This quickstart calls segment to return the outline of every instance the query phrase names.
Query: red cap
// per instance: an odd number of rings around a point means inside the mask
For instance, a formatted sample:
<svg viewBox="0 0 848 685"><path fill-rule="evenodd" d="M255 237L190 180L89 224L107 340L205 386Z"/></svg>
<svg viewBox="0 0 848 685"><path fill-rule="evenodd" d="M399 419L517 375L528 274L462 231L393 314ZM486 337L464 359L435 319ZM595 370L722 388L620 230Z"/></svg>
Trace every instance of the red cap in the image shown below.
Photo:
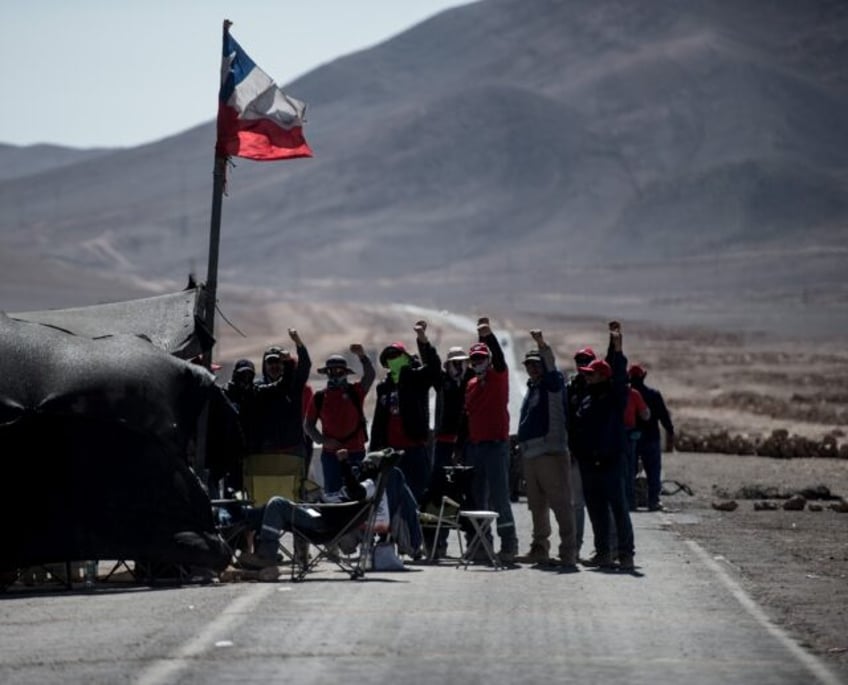
<svg viewBox="0 0 848 685"><path fill-rule="evenodd" d="M643 378L646 376L647 372L640 364L634 364L629 367L628 374L630 378Z"/></svg>
<svg viewBox="0 0 848 685"><path fill-rule="evenodd" d="M387 367L387 359L391 356L397 356L394 352L398 352L402 354L409 354L402 342L398 342L396 341L384 348L380 354L379 359L380 362L383 367Z"/></svg>
<svg viewBox="0 0 848 685"><path fill-rule="evenodd" d="M591 347L585 347L578 350L574 355L574 359L583 358L594 359L598 358Z"/></svg>
<svg viewBox="0 0 848 685"><path fill-rule="evenodd" d="M491 355L490 350L486 344L482 342L478 342L470 345L468 356L470 357L479 356L483 356L490 357Z"/></svg>
<svg viewBox="0 0 848 685"><path fill-rule="evenodd" d="M609 364L604 360L596 359L586 366L577 367L579 372L588 373L598 372L605 378L611 378L612 374L612 370Z"/></svg>

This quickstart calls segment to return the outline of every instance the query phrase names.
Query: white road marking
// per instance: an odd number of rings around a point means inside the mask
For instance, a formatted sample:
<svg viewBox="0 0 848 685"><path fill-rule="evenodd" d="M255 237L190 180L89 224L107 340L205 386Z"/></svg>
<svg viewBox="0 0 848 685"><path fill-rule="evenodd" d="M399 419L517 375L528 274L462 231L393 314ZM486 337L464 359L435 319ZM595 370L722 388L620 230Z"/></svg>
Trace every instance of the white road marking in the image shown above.
<svg viewBox="0 0 848 685"><path fill-rule="evenodd" d="M236 598L194 638L181 646L169 656L154 662L143 671L136 681L140 685L160 685L166 682L177 682L176 674L191 664L192 660L217 643L225 642L224 637L231 635L237 625L247 619L254 608L275 590L273 583L254 586L245 594Z"/></svg>
<svg viewBox="0 0 848 685"><path fill-rule="evenodd" d="M774 624L757 604L730 575L725 568L712 557L696 542L692 540L683 540L708 568L713 571L720 581L751 617L769 633L813 675L817 682L827 685L840 685L841 679L836 677L820 659L803 648L778 626Z"/></svg>

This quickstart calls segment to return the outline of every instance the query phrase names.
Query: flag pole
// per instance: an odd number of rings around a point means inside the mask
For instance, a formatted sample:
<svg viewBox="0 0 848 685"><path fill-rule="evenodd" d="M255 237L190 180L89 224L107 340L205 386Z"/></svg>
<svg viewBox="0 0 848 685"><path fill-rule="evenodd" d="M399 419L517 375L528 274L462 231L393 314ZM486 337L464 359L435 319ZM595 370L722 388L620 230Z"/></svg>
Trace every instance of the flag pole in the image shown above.
<svg viewBox="0 0 848 685"><path fill-rule="evenodd" d="M213 190L210 227L208 262L207 266L204 323L210 335L214 337L215 312L217 297L218 266L223 195L226 184L226 172L228 157L219 153L217 143L213 171ZM211 367L212 353L211 348L208 353L204 353L204 364L207 369ZM224 19L223 26L223 37L225 40L232 22Z"/></svg>
<svg viewBox="0 0 848 685"><path fill-rule="evenodd" d="M228 157L219 153L216 136L215 153L213 171L213 189L210 225L208 260L205 287L203 298L203 323L210 336L214 340L215 313L217 298L218 267L222 208L223 197L226 184L226 173ZM195 469L202 481L207 485L206 458L208 450L209 430L209 406L207 402L199 418L195 446ZM211 371L214 342L208 350L204 350L201 357L203 366ZM223 20L223 37L225 41L232 22Z"/></svg>

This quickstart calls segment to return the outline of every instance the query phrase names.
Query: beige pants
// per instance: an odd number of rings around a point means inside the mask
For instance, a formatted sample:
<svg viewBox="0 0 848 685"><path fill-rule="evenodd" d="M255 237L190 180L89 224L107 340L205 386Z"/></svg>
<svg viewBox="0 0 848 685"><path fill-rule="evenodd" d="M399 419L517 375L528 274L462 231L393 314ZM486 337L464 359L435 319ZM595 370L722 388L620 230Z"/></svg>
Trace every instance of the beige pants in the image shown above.
<svg viewBox="0 0 848 685"><path fill-rule="evenodd" d="M571 483L571 468L570 457L566 454L547 454L536 457L523 459L528 502L533 524L532 544L549 553L551 532L550 513L552 511L557 522L560 541L559 550L559 558L567 563L576 563L576 531Z"/></svg>

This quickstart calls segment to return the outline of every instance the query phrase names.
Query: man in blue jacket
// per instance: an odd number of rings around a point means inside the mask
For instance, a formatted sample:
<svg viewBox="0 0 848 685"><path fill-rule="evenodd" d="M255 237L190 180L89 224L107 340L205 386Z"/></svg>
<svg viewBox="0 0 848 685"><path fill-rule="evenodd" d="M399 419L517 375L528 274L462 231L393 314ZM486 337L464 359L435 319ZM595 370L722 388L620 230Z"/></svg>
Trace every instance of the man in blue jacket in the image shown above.
<svg viewBox="0 0 848 685"><path fill-rule="evenodd" d="M565 384L563 376L556 367L553 351L544 339L541 329L529 331L538 347L525 355L524 363L528 376L528 388L522 404L517 437L521 448L528 503L531 512L533 529L531 546L528 554L516 560L537 564L549 563L550 537L551 533L550 514L552 509L558 525L560 541L558 554L561 565L575 569L577 560L576 533L572 498L570 457L567 446L566 419L563 398Z"/></svg>

